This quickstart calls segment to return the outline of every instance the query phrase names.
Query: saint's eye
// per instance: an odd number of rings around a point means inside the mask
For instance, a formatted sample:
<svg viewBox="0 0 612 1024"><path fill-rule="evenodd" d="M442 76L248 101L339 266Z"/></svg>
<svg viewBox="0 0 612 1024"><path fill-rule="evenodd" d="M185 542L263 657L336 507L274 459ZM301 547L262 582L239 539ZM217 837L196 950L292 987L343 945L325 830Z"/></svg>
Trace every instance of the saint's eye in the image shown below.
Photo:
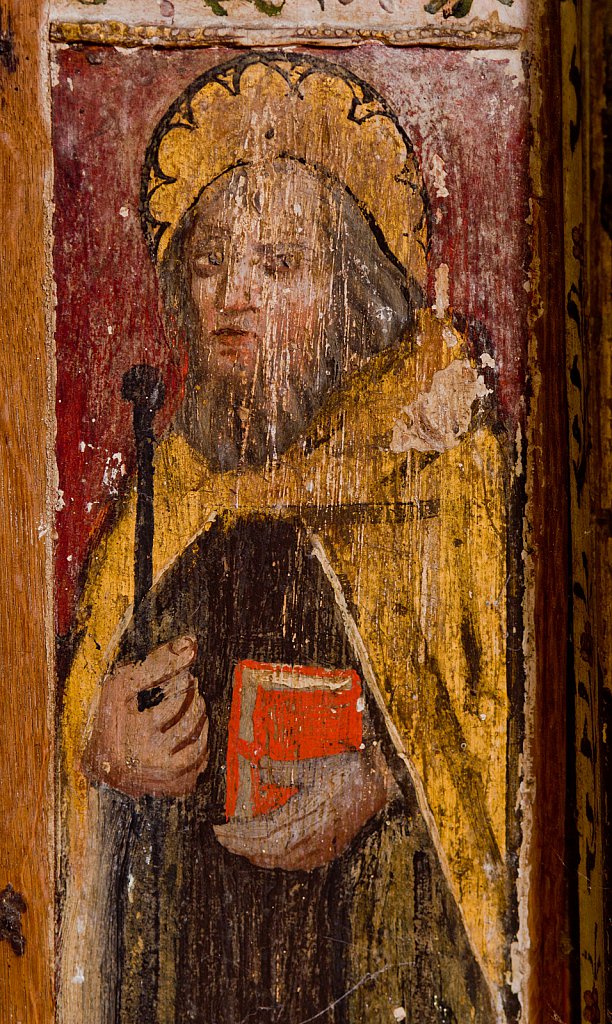
<svg viewBox="0 0 612 1024"><path fill-rule="evenodd" d="M215 244L202 251L195 257L194 264L196 273L201 276L206 276L215 273L217 269L223 265L225 261L225 252L223 246Z"/></svg>
<svg viewBox="0 0 612 1024"><path fill-rule="evenodd" d="M298 251L280 251L266 254L264 265L265 272L270 276L279 275L298 269L302 261L302 253Z"/></svg>

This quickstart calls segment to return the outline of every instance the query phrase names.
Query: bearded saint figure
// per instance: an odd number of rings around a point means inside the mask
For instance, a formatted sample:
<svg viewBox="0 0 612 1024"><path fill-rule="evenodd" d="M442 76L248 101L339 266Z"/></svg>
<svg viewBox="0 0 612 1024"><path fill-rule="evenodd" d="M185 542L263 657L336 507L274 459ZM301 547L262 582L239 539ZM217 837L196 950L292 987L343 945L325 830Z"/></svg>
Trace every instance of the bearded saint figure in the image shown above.
<svg viewBox="0 0 612 1024"><path fill-rule="evenodd" d="M64 900L61 934L61 1001L65 1021L87 1024L267 1024L492 1021L498 1016L503 950L507 701L505 664L506 470L483 363L451 321L435 317L424 305L427 243L423 186L409 140L379 96L345 71L308 56L251 53L207 73L178 98L154 132L143 171L142 216L168 324L183 337L190 358L183 399L155 454L154 585L135 613L132 606L135 502L132 494L91 558L78 619L79 640L66 683L63 726Z"/></svg>

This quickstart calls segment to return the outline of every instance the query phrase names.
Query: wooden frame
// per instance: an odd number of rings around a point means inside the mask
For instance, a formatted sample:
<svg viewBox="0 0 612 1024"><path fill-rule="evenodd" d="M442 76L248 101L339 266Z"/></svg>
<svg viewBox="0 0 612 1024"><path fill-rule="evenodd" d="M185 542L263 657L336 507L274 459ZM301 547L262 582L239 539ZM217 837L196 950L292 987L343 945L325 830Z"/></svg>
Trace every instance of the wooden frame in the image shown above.
<svg viewBox="0 0 612 1024"><path fill-rule="evenodd" d="M0 989L14 1019L45 1022L53 1017L54 850L53 635L49 589L51 544L53 471L50 456L53 435L51 347L53 304L49 264L51 159L47 55L44 36L46 27L43 3L11 4L3 9L0 57L3 103L3 128L1 155L3 227L2 246L2 373L4 453L0 487L5 515L1 532L3 613L0 644L3 679L2 700L3 827L0 848L2 887L10 883L26 901L25 954L17 958L8 943L2 943Z"/></svg>
<svg viewBox="0 0 612 1024"><path fill-rule="evenodd" d="M608 441L602 398L608 357L604 345L604 272L595 273L596 260L610 268L609 238L596 214L603 185L598 171L602 139L594 118L594 150L589 149L587 126L601 94L603 66L597 45L591 70L586 59L601 30L602 8L582 7L581 22L566 12L562 24L549 4L533 13L530 27L532 120L533 313L530 346L531 399L527 445L528 518L524 542L527 598L525 602L527 684L536 714L527 724L527 781L523 799L526 842L518 875L521 891L518 955L529 1021L567 1020L568 1009L590 1021L595 987L603 1013L603 953L600 760L597 706L601 684L596 671L583 678L586 635L605 675L605 596L610 593L602 562L610 509L603 467ZM5 126L0 148L3 228L1 247L2 366L5 450L0 482L4 514L0 534L3 592L6 610L0 627L2 698L3 829L0 835L0 888L9 883L26 899L23 921L27 952L16 958L7 942L0 945L0 990L7 992L12 1020L51 1022L54 1018L54 768L53 627L50 588L53 509L56 484L53 457L53 284L49 267L51 158L47 5L9 0L0 23L0 62ZM578 842L583 845L589 827L597 847L591 884L580 883L587 851L579 846L580 860L570 861L575 834L566 802L567 782L563 755L568 727L566 695L566 635L571 612L567 597L569 520L566 501L571 462L585 455L585 499L578 508L576 482L572 482L573 626L578 701L569 718L576 721ZM587 297L577 320L567 303L580 265ZM579 942L582 968L581 982L572 981L567 950L572 942ZM588 692L590 757L585 756L580 681ZM562 371L563 309L567 308L568 383ZM99 42L125 42L125 34L115 28ZM586 226L584 251L572 231L582 222ZM569 754L570 811L573 805L573 754ZM590 583L584 577L583 549L593 570ZM185 45L209 42L191 37L168 41ZM53 39L67 41L69 33L55 25ZM96 37L91 27L80 29L83 42ZM562 277L559 253L566 254L566 280ZM591 167L596 169L592 196L588 186ZM560 179L562 147L566 180ZM134 32L129 42L139 44L143 38ZM462 45L450 35L447 45ZM573 424L579 417L580 440Z"/></svg>

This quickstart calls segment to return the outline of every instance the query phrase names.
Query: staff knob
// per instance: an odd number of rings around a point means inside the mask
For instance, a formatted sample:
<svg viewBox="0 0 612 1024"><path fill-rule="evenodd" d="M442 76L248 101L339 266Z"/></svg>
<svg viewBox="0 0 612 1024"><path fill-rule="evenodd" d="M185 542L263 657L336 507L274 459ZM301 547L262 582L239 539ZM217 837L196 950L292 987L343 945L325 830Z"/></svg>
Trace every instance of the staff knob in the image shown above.
<svg viewBox="0 0 612 1024"><path fill-rule="evenodd" d="M163 407L165 396L165 387L161 371L157 368L148 364L136 364L125 372L122 379L122 397L133 404L136 410L153 414Z"/></svg>

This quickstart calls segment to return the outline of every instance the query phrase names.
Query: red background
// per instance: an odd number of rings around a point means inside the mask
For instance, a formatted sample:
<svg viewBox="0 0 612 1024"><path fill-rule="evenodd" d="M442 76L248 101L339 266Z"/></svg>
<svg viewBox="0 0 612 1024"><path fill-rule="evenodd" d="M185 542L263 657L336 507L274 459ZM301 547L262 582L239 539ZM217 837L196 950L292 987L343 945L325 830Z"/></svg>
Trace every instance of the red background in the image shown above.
<svg viewBox="0 0 612 1024"><path fill-rule="evenodd" d="M120 398L121 376L132 363L146 361L163 366L168 390L166 420L176 404L184 365L184 354L172 350L165 339L159 315L156 283L139 225L138 206L141 165L151 133L168 106L195 77L238 52L224 48L169 52L156 50L118 51L108 47L59 50L53 111L55 162L55 269L57 292L57 459L64 506L58 513L56 555L56 613L58 633L64 634L70 626L81 570L94 534L99 531L134 465L129 406ZM430 197L432 232L430 252L430 301L435 300L434 273L441 261L449 265L451 310L480 319L490 335L498 367L501 402L511 416L520 415L523 394L528 294L525 285L528 236L526 90L513 73L508 53L488 56L458 51L390 49L375 43L347 50L316 50L317 54L346 67L378 89L398 115L414 145ZM436 196L435 156L444 161L446 197ZM108 460L120 471L110 487L103 481Z"/></svg>

